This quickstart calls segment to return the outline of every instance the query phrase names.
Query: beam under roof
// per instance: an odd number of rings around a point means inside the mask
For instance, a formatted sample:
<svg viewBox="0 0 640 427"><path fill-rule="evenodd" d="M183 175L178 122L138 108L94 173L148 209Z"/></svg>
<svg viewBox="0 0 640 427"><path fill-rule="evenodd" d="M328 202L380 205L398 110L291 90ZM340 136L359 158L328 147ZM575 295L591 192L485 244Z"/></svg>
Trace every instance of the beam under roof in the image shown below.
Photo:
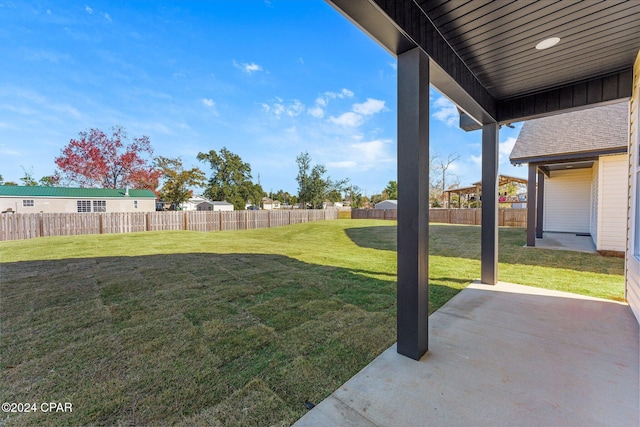
<svg viewBox="0 0 640 427"><path fill-rule="evenodd" d="M480 125L495 122L505 124L550 115L560 111L575 110L631 98L632 72L631 67L610 71L606 75L594 76L586 80L567 83L557 87L541 86L539 90L500 99L494 98L451 46L420 6L412 0L327 0L333 6L395 56L407 51L417 46L430 57L430 83L459 107L469 117L463 128L467 130L479 129ZM469 120L476 122L476 127Z"/></svg>

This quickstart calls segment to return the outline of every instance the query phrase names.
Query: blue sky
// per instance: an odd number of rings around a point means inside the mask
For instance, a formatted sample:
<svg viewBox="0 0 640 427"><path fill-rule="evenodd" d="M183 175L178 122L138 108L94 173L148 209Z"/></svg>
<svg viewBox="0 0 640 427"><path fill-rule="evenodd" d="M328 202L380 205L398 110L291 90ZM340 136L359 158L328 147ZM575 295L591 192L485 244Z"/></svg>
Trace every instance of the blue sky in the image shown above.
<svg viewBox="0 0 640 427"><path fill-rule="evenodd" d="M6 180L20 181L24 168L38 179L55 171L54 159L77 132L95 127L107 130L117 124L125 127L129 136L149 135L156 155L182 158L185 165L207 167L195 159L196 153L225 146L251 164L254 180L258 179L266 191L283 189L297 194L295 157L307 150L314 162L326 165L330 178L347 178L370 194L380 193L389 180L396 180L396 59L322 0L148 1L36 1L28 2L0 0L0 172ZM454 106L433 89L431 95L431 151L445 157L452 152L461 156L452 169L463 186L480 179L480 133L459 130ZM500 133L501 173L525 177L527 170L510 166L507 159L521 125L513 129L503 128Z"/></svg>

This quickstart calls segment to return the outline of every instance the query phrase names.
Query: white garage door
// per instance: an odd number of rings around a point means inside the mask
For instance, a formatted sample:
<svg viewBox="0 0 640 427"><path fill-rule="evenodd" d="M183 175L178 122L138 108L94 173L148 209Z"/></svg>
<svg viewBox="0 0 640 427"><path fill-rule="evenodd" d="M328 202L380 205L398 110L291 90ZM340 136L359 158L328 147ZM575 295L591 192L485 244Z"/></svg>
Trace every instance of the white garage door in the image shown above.
<svg viewBox="0 0 640 427"><path fill-rule="evenodd" d="M559 232L590 233L590 210L592 169L584 169L555 171L551 171L551 178L545 177L544 212L544 231Z"/></svg>

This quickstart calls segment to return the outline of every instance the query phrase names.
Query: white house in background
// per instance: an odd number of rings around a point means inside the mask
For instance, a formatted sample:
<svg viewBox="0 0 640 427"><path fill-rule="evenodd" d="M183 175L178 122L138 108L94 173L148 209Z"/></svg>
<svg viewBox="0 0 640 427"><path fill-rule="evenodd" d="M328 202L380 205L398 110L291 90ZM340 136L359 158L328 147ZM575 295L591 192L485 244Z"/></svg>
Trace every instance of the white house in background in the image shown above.
<svg viewBox="0 0 640 427"><path fill-rule="evenodd" d="M197 210L197 205L201 203L209 200L200 195L196 195L180 205L181 210L186 211L193 211Z"/></svg>
<svg viewBox="0 0 640 427"><path fill-rule="evenodd" d="M528 201L536 206L542 203L542 213L538 209L536 237L540 237L540 224L543 232L564 232L591 235L597 250L624 253L627 241L628 163L627 149L629 140L629 102L614 104L528 121L524 123L510 156L511 163L517 165L526 163L537 169L537 200ZM535 186L536 182L528 182L529 186Z"/></svg>
<svg viewBox="0 0 640 427"><path fill-rule="evenodd" d="M397 200L385 200L376 204L375 205L375 209L383 210L390 209L397 209Z"/></svg>
<svg viewBox="0 0 640 427"><path fill-rule="evenodd" d="M197 205L195 210L200 211L234 211L234 205L225 201L207 201L209 200L201 202Z"/></svg>
<svg viewBox="0 0 640 427"><path fill-rule="evenodd" d="M263 197L261 200L261 204L260 204L262 209L267 210L280 209L281 205L280 201L276 200L273 200L268 197Z"/></svg>
<svg viewBox="0 0 640 427"><path fill-rule="evenodd" d="M73 188L33 186L11 186L1 185L0 190L0 212L31 213L123 212L151 212L156 210L156 196L151 190L117 189Z"/></svg>

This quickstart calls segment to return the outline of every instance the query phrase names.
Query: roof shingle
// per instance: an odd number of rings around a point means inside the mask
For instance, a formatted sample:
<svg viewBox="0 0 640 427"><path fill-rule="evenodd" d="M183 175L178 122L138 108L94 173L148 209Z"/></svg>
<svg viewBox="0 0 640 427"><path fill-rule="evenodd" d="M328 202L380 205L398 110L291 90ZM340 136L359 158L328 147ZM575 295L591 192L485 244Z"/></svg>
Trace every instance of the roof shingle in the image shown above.
<svg viewBox="0 0 640 427"><path fill-rule="evenodd" d="M584 157L589 157L601 152L626 152L628 141L628 135L629 105L627 101L610 105L561 114L554 116L531 120L524 123L510 156L511 163L516 164L543 161L549 158L559 159L564 155L570 155L574 160L578 154L584 153Z"/></svg>

